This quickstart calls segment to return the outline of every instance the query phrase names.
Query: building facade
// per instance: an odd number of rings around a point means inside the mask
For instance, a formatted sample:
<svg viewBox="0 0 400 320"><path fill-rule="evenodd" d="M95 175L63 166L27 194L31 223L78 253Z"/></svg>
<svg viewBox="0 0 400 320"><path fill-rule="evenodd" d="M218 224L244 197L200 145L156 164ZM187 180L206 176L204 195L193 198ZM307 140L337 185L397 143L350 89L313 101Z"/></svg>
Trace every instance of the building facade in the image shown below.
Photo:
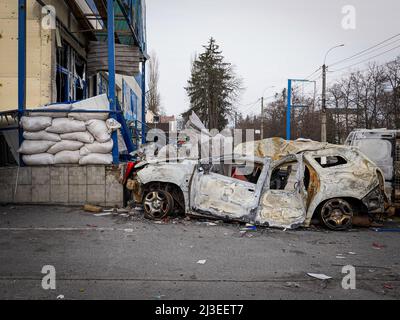
<svg viewBox="0 0 400 320"><path fill-rule="evenodd" d="M26 108L36 108L50 103L80 100L107 92L108 88L108 79L107 64L103 67L89 54L93 43L100 43L107 39L104 31L107 0L27 0L26 17L27 21L26 48L27 59L26 80ZM0 6L0 111L16 109L18 104L18 0L2 0ZM137 55L136 67L131 74L116 74L116 90L119 101L125 112L128 119L141 121L142 91L141 75L139 65L141 57ZM130 4L135 3L130 14L136 21L131 24L137 26L140 44L145 52L145 2L138 0L134 1L126 0L120 2L128 8ZM129 31L116 16L115 26L116 30L116 52L118 60L118 45L136 47L121 35ZM115 9L119 8L118 1L114 2Z"/></svg>

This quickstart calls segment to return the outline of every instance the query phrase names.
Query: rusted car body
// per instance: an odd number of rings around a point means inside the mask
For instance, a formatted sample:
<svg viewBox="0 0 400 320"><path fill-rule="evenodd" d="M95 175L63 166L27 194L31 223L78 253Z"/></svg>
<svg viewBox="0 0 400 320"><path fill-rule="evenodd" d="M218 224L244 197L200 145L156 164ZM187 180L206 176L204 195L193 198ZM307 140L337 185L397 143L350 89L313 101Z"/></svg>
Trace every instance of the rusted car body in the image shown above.
<svg viewBox="0 0 400 320"><path fill-rule="evenodd" d="M235 220L265 226L285 228L308 227L313 218L319 218L328 227L335 230L341 230L349 228L355 215L373 215L383 213L385 204L384 183L383 175L380 169L356 148L326 144L307 140L295 141L274 138L240 145L235 148L235 155L201 160L178 159L143 161L136 166L127 184L127 188L131 191L136 202L143 204L146 215L152 218L162 218L176 209L183 211L188 215L203 216L226 220Z"/></svg>

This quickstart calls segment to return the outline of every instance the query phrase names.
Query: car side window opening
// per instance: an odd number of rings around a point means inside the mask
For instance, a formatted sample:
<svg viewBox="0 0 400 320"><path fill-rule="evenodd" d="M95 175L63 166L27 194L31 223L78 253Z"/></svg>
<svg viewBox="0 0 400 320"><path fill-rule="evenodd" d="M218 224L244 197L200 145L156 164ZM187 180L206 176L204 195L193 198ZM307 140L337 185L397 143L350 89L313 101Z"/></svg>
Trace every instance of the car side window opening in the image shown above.
<svg viewBox="0 0 400 320"><path fill-rule="evenodd" d="M285 163L274 169L271 175L270 184L270 189L275 190L295 191L298 183L297 178L297 173L299 166L298 160L290 163Z"/></svg>
<svg viewBox="0 0 400 320"><path fill-rule="evenodd" d="M214 164L211 169L211 172L219 174L236 179L242 181L249 182L255 184L257 183L260 176L263 168L263 164L254 163L256 164L250 163L238 163L228 164L223 163L219 164Z"/></svg>
<svg viewBox="0 0 400 320"><path fill-rule="evenodd" d="M347 164L347 160L340 156L319 156L321 157L316 157L314 158L318 163L321 167L326 168L334 167L337 166Z"/></svg>

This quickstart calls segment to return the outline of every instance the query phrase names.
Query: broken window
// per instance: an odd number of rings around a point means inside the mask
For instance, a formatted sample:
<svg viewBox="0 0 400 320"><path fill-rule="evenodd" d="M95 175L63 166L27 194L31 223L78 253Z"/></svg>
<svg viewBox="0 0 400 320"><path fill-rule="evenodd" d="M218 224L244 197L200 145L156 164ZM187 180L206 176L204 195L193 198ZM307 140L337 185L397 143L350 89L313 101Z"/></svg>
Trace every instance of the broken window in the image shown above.
<svg viewBox="0 0 400 320"><path fill-rule="evenodd" d="M263 165L259 163L254 163L244 162L238 163L227 163L215 164L212 166L210 171L216 173L229 177L239 180L249 182L255 184L257 183L263 169Z"/></svg>
<svg viewBox="0 0 400 320"><path fill-rule="evenodd" d="M297 173L299 164L298 161L292 161L294 162L285 163L281 165L274 169L271 175L270 184L270 189L275 190L279 190L292 191L296 190L297 184L298 182L297 177Z"/></svg>
<svg viewBox="0 0 400 320"><path fill-rule="evenodd" d="M347 160L340 156L322 156L320 157L315 157L314 159L324 168L328 168L346 164L347 162Z"/></svg>
<svg viewBox="0 0 400 320"><path fill-rule="evenodd" d="M63 39L61 41L61 45L57 46L56 53L56 78L57 102L62 102L86 99L87 97L86 68L86 63L82 57Z"/></svg>

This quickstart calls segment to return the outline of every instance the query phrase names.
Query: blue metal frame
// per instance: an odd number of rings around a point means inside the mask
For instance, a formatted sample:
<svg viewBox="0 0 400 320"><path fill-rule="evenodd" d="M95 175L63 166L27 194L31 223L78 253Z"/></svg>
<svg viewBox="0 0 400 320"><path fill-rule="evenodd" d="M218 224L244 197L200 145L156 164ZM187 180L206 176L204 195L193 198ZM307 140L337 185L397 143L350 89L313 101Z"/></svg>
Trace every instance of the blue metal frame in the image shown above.
<svg viewBox="0 0 400 320"><path fill-rule="evenodd" d="M286 140L290 140L291 138L291 109L297 107L303 107L305 106L296 105L292 105L292 82L312 82L316 83L313 81L302 79L288 79L287 98L287 103L286 122Z"/></svg>
<svg viewBox="0 0 400 320"><path fill-rule="evenodd" d="M18 3L18 121L21 118L26 107L26 0L19 0ZM19 130L19 145L21 145L23 141L23 131L20 126ZM19 160L21 165L23 165L22 157L20 154Z"/></svg>
<svg viewBox="0 0 400 320"><path fill-rule="evenodd" d="M286 121L286 140L290 140L291 136L291 99L292 85L292 81L290 78L288 81L287 104Z"/></svg>
<svg viewBox="0 0 400 320"><path fill-rule="evenodd" d="M141 85L142 93L142 101L141 128L142 144L145 144L146 142L146 108L145 110L146 102L145 103L146 95L146 86L145 82L146 76L146 70L145 61L143 61L142 64L142 79L141 77L142 83L142 87Z"/></svg>
<svg viewBox="0 0 400 320"><path fill-rule="evenodd" d="M115 73L115 45L114 22L114 0L107 0L107 26L108 36L107 40L108 42L108 78L109 90L108 94L110 105L110 111L116 111L116 96ZM112 132L113 148L112 153L113 159L113 163L118 165L119 161L118 140L117 131ZM112 117L117 120L117 118L114 114Z"/></svg>

